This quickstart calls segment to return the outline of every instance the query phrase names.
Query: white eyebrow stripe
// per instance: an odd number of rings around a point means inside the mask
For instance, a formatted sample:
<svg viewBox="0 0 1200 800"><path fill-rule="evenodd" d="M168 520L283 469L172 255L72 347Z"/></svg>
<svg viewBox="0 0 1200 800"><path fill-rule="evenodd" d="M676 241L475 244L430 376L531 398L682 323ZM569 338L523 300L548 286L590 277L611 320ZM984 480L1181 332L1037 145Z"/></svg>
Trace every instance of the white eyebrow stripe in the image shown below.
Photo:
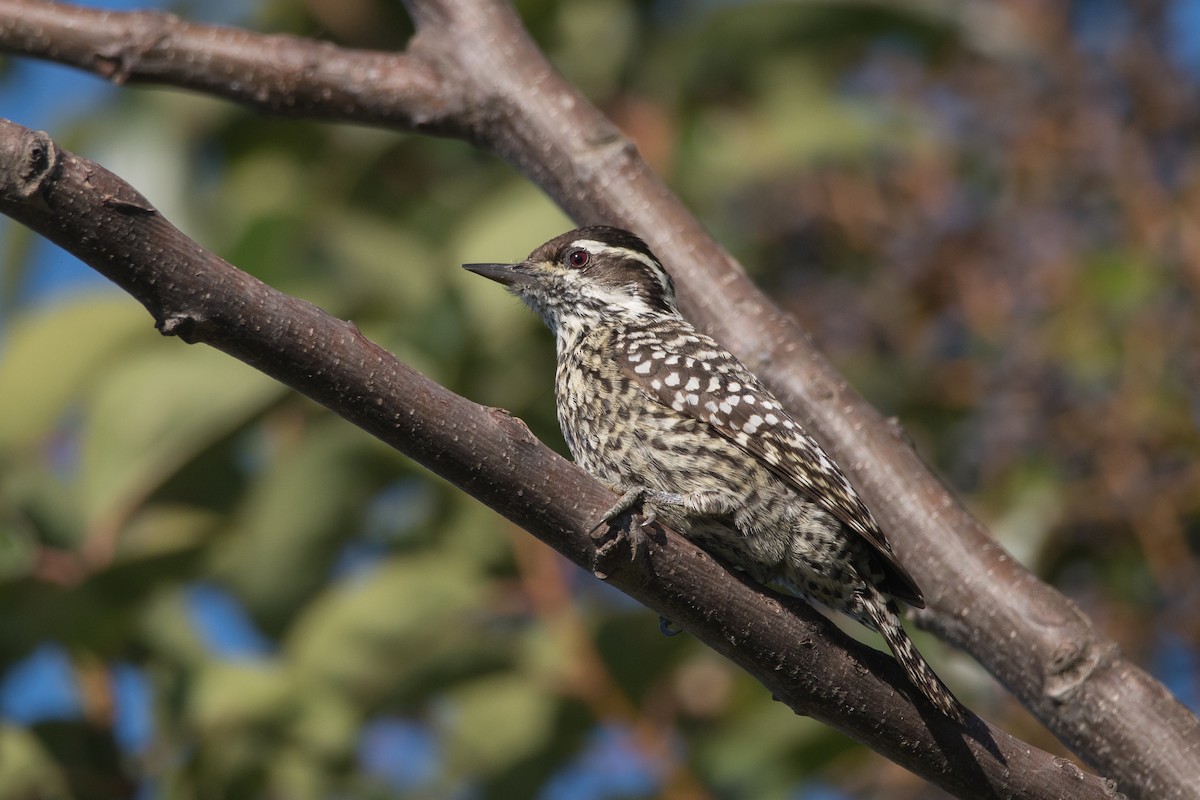
<svg viewBox="0 0 1200 800"><path fill-rule="evenodd" d="M639 261L655 272L663 268L653 260L645 255L637 251L620 248L605 247L604 252L608 254L621 254Z"/></svg>
<svg viewBox="0 0 1200 800"><path fill-rule="evenodd" d="M570 246L577 248L582 248L594 256L613 255L638 261L646 267L649 275L657 285L660 292L669 306L674 306L676 302L676 293L670 277L661 264L654 257L633 249L621 247L615 247L599 241L590 239L579 239L573 241ZM642 308L647 308L643 302Z"/></svg>
<svg viewBox="0 0 1200 800"><path fill-rule="evenodd" d="M652 269L661 270L661 266L651 258L640 252L631 249L614 247L594 240L587 239L575 240L571 245L585 249L594 255L611 254L618 254L636 259Z"/></svg>

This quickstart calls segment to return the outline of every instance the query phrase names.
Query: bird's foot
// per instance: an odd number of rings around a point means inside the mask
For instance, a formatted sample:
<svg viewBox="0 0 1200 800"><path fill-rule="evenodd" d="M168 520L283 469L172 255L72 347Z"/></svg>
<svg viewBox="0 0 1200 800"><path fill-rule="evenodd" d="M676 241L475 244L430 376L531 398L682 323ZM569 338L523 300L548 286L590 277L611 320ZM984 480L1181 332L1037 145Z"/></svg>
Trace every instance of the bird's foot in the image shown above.
<svg viewBox="0 0 1200 800"><path fill-rule="evenodd" d="M681 505L684 499L678 495L638 487L626 491L612 508L608 510L591 530L590 534L597 543L597 548L593 562L595 568L600 562L609 558L624 539L629 539L630 559L635 560L646 542L646 529L654 525L658 516L657 507L663 505ZM640 510L641 520L616 530L613 536L608 531L598 535L600 529L635 510ZM602 571L597 568L595 573L602 575Z"/></svg>

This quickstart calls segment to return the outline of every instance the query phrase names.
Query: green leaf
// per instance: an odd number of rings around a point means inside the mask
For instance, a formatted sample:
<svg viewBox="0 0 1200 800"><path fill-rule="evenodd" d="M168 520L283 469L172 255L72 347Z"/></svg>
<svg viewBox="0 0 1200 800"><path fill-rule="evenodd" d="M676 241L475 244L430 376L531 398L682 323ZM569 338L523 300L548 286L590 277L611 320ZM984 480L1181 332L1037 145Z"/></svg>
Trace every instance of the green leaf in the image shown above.
<svg viewBox="0 0 1200 800"><path fill-rule="evenodd" d="M50 433L73 403L78 402L93 382L108 366L111 359L139 337L154 341L152 320L142 307L127 297L105 295L83 296L29 312L13 320L0 354L0 427L0 450L30 447Z"/></svg>
<svg viewBox="0 0 1200 800"><path fill-rule="evenodd" d="M480 613L484 588L480 577L463 562L428 556L397 559L363 575L344 581L321 595L294 625L285 649L306 679L333 686L364 703L375 702L439 660L456 652L477 636L468 619L472 609Z"/></svg>
<svg viewBox="0 0 1200 800"><path fill-rule="evenodd" d="M362 722L362 716L354 706L340 693L323 689L318 686L304 685L302 689L301 702L294 715L288 737L312 757L333 761L350 757Z"/></svg>
<svg viewBox="0 0 1200 800"><path fill-rule="evenodd" d="M0 484L0 506L13 510L16 521L30 535L30 541L63 548L71 547L77 544L82 534L79 499L73 489L44 465L35 459L22 459L3 465L4 480Z"/></svg>
<svg viewBox="0 0 1200 800"><path fill-rule="evenodd" d="M438 259L419 238L395 224L395 220L348 212L328 232L324 245L332 250L333 259L349 284L338 287L344 292L348 289L378 301L383 300L396 310L408 314L416 313L444 298L446 272L457 265L438 263Z"/></svg>
<svg viewBox="0 0 1200 800"><path fill-rule="evenodd" d="M289 671L276 663L265 661L212 661L201 669L188 700L188 718L196 728L210 736L219 737L281 725L293 709L295 685Z"/></svg>
<svg viewBox="0 0 1200 800"><path fill-rule="evenodd" d="M0 725L0 752L3 756L0 760L0 798L37 798L41 800L65 800L70 797L64 777L35 736L26 731L7 725Z"/></svg>
<svg viewBox="0 0 1200 800"><path fill-rule="evenodd" d="M154 599L163 585L170 585L195 571L198 549L177 532L170 534L173 544L139 552L122 553L105 568L92 574L79 573L79 561L66 554L58 554L59 569L66 577L68 585L60 585L35 575L25 574L0 583L0 606L6 610L0 617L0 661L21 656L43 641L56 640L75 649L87 650L101 656L128 654L130 639L144 629L147 608L155 608ZM184 635L192 629L185 616L181 614L168 626L173 636ZM192 529L198 524L193 521L178 520L169 523Z"/></svg>
<svg viewBox="0 0 1200 800"><path fill-rule="evenodd" d="M201 639L194 625L183 593L173 588L168 590L157 592L145 601L138 621L140 634L138 638L151 652L155 663L169 665L173 671L175 668L196 669L210 660L205 644Z"/></svg>
<svg viewBox="0 0 1200 800"><path fill-rule="evenodd" d="M140 354L113 368L88 403L81 449L81 493L84 518L93 525L143 499L191 459L242 426L288 390L284 386L223 353L207 348L181 349L174 347Z"/></svg>
<svg viewBox="0 0 1200 800"><path fill-rule="evenodd" d="M443 735L448 741L448 758L458 769L471 773L494 773L508 768L546 747L552 733L558 702L550 686L531 680L528 676L510 673L492 676L471 682L452 692L449 697L450 709Z"/></svg>
<svg viewBox="0 0 1200 800"><path fill-rule="evenodd" d="M374 475L368 436L339 419L324 418L276 459L276 463L253 484L228 535L223 537L214 559L216 574L239 596L256 620L274 633L281 629L305 600L327 580L331 564L341 543L356 532L364 501L382 477Z"/></svg>
<svg viewBox="0 0 1200 800"><path fill-rule="evenodd" d="M139 511L123 531L114 554L114 563L119 565L146 559L170 556L199 549L208 542L211 534L223 521L223 516L208 510L182 504L156 503Z"/></svg>

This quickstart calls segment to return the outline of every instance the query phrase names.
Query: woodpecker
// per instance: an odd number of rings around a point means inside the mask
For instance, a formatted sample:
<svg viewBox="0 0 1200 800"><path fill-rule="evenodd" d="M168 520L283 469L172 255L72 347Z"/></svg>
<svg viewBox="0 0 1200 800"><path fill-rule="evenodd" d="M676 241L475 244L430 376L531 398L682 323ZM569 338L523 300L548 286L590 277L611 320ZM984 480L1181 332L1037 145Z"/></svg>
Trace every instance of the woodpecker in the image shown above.
<svg viewBox="0 0 1200 800"><path fill-rule="evenodd" d="M895 601L924 608L923 594L893 553L877 523L841 469L741 362L680 315L671 277L645 243L632 232L599 225L570 231L542 244L524 261L508 264L466 264L463 268L501 283L540 315L556 336L556 411L568 448L579 465L622 497L604 517L605 522L639 506L647 522L657 519L754 580L842 612L881 634L914 686L943 714L962 722L963 708L906 636Z"/></svg>

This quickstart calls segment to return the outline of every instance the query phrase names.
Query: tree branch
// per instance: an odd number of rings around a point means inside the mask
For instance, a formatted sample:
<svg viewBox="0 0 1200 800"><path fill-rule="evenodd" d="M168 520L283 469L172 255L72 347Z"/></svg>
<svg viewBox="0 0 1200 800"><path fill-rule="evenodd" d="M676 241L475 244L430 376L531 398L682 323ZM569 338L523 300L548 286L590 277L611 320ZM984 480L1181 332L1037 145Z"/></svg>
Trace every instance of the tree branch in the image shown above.
<svg viewBox="0 0 1200 800"><path fill-rule="evenodd" d="M408 0L418 32L404 55L364 54L314 42L185 23L160 15L102 13L32 0L0 0L0 49L68 63L120 80L158 81L230 97L269 112L362 122L461 136L503 155L579 221L625 225L641 234L674 271L686 313L747 363L845 467L884 527L901 559L925 591L928 607L918 620L972 655L1001 681L1066 744L1134 795L1149 798L1200 798L1200 722L1144 671L1127 661L1071 602L1013 561L928 470L895 429L859 396L814 348L796 322L773 305L642 162L633 146L548 64L511 9L496 0ZM137 47L124 47L125 25L171 31L169 48L143 37ZM291 69L271 70L270 62L283 53Z"/></svg>
<svg viewBox="0 0 1200 800"><path fill-rule="evenodd" d="M240 29L192 23L159 11L113 12L27 0L0 0L0 50L41 57L82 69L117 84L148 82L187 88L237 101L265 113L370 124L431 132L455 133L465 110L464 98L447 91L462 82L444 80L431 60L415 55L349 50L326 43L285 35L262 35Z"/></svg>
<svg viewBox="0 0 1200 800"><path fill-rule="evenodd" d="M206 251L173 227L132 187L98 165L61 149L47 135L0 121L0 210L65 248L121 286L149 310L162 334L209 344L271 375L408 455L519 524L581 566L591 569L598 552L588 530L613 501L610 492L536 440L520 420L461 398L409 368L360 334L355 326L271 288ZM623 548L603 561L610 583L668 617L753 674L790 708L832 725L962 798L1111 798L1111 785L974 718L966 734L923 702L914 707L902 672L892 659L847 637L808 605L762 591L736 578L672 531L662 531L633 562Z"/></svg>

